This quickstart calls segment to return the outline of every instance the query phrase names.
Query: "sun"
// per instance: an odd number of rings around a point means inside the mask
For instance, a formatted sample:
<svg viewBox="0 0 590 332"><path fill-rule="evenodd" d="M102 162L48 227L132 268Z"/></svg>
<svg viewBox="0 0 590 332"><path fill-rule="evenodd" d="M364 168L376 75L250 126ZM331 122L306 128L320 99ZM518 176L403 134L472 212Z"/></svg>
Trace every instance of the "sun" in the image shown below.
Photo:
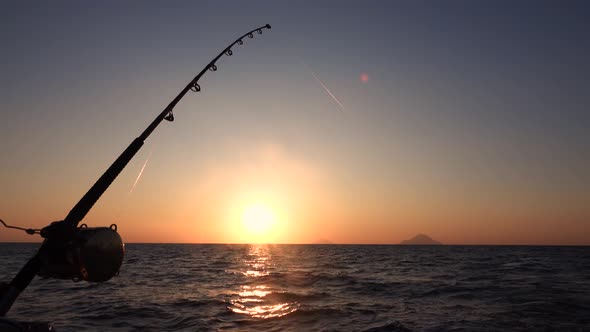
<svg viewBox="0 0 590 332"><path fill-rule="evenodd" d="M247 206L242 213L241 218L244 229L248 234L257 239L263 239L271 233L277 221L276 215L270 207L260 203L256 203Z"/></svg>

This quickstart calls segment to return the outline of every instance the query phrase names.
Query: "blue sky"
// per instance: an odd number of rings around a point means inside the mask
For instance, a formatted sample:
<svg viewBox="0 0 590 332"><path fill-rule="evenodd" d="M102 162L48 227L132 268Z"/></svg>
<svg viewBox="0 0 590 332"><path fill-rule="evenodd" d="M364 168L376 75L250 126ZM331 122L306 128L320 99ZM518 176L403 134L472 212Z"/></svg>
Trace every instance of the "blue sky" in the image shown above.
<svg viewBox="0 0 590 332"><path fill-rule="evenodd" d="M160 127L122 178L131 183L150 152L154 153L146 177L145 195L163 186L172 194L187 181L181 175L206 173L201 165L217 168L247 158L262 146L277 146L286 159L299 161L323 174L322 188L344 215L360 228L367 218L390 229L401 229L399 220L409 216L416 228L405 227L399 238L420 231L436 235L445 242L462 241L456 230L471 222L481 241L501 242L503 232L522 231L537 223L544 232L524 242L577 243L584 240L575 234L589 230L590 144L589 37L590 6L585 1L496 1L492 2L452 1L187 2L178 1L78 2L60 1L48 3L4 3L0 16L0 67L3 79L0 88L0 172L0 214L16 223L43 224L62 217L124 147L128 144L208 61L242 32L269 23L273 28L236 49L233 56L220 59L218 72L207 73L201 81L202 93L187 96L176 109L176 122ZM129 188L120 186L98 210L97 220L120 208L119 200ZM506 221L496 238L485 238L491 215ZM344 106L342 110L317 80L315 74ZM562 235L550 236L555 228L566 228ZM38 212L23 211L27 206L39 206ZM365 72L370 80L364 84L358 77ZM337 241L358 241L341 234ZM143 206L147 201L138 198L132 205ZM337 220L340 214L324 212ZM451 223L447 232L440 224ZM369 233L361 241L372 241ZM48 194L57 196L47 203Z"/></svg>

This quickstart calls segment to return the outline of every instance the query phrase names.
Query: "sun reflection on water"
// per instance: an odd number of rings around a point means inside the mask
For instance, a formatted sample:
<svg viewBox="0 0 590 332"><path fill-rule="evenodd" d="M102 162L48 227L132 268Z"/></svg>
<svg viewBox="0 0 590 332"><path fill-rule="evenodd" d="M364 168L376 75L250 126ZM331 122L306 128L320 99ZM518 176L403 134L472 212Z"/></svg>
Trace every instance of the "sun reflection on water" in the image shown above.
<svg viewBox="0 0 590 332"><path fill-rule="evenodd" d="M252 297L256 297L260 298L265 296L271 293L270 291L266 291L264 290L268 288L265 286L257 286L253 287L249 286L242 286L243 291L239 293L239 296L247 299Z"/></svg>
<svg viewBox="0 0 590 332"><path fill-rule="evenodd" d="M297 302L289 301L282 301L280 295L283 291L265 284L264 281L269 279L260 278L270 276L273 269L272 258L268 245L251 245L248 249L248 253L243 262L244 263L241 272L245 279L238 292L233 294L230 300L231 306L227 307L235 313L263 319L281 317L296 311L299 305Z"/></svg>

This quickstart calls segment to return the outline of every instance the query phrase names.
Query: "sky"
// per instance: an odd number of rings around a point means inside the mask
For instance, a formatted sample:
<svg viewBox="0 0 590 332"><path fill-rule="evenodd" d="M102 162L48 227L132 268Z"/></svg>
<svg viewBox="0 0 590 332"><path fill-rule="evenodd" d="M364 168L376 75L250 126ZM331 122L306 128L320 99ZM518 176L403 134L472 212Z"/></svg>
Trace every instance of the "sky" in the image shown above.
<svg viewBox="0 0 590 332"><path fill-rule="evenodd" d="M175 108L175 122L163 122L82 222L94 227L116 223L125 242L248 243L310 243L323 239L336 243L398 243L421 232L446 244L521 244L590 245L590 90L588 82L590 75L590 5L584 1L429 1L101 1L3 2L0 19L0 218L12 226L40 228L63 217L125 148L208 62L241 34L268 23L273 28L234 48L233 56L219 59L217 72L207 72L200 81L201 92L188 94ZM0 241L41 241L22 232L0 228Z"/></svg>

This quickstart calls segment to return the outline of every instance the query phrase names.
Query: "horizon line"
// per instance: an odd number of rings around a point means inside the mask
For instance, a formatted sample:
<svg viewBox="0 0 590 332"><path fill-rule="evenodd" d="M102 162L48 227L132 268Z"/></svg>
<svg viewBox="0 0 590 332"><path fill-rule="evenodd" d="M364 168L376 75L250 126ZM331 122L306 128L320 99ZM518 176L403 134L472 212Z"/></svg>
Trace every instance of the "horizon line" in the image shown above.
<svg viewBox="0 0 590 332"><path fill-rule="evenodd" d="M226 242L124 242L124 244L160 244L195 245L339 245L378 246L408 246L406 247L415 246L539 246L556 247L560 246L565 247L585 247L590 246L590 244L491 244L487 243L481 244L441 243L439 244L413 244L391 243L312 243L314 242L306 243L254 243L238 242L234 243ZM39 244L43 241L0 241L0 244Z"/></svg>

